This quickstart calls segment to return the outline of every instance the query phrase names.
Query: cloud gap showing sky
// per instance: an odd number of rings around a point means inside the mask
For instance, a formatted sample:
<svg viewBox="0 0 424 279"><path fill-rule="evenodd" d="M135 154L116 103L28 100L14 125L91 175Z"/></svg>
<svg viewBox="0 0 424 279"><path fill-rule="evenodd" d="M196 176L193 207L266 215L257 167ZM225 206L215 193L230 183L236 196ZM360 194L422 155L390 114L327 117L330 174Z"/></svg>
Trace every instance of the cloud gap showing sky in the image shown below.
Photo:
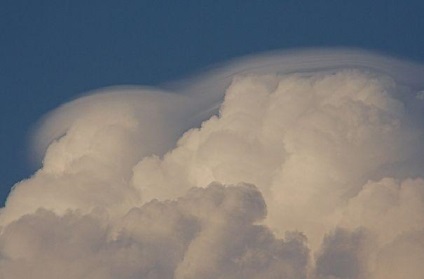
<svg viewBox="0 0 424 279"><path fill-rule="evenodd" d="M165 84L161 87L112 87L99 90L63 105L43 118L35 130L33 138L33 157L40 167L33 175L14 186L0 215L0 278L88 278L92 279L127 278L166 279L217 278L394 279L400 278L421 279L424 273L424 122L424 66L356 49L305 49L261 54L232 61L186 79Z"/></svg>

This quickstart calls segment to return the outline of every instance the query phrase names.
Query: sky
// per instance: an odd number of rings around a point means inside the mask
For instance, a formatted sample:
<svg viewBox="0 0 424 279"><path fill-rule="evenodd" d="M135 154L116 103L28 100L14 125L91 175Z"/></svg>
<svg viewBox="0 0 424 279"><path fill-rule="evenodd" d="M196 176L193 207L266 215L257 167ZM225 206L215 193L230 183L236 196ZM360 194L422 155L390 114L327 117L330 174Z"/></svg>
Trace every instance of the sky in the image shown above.
<svg viewBox="0 0 424 279"><path fill-rule="evenodd" d="M0 60L2 65L0 77L1 91L0 98L1 124L0 199L3 203L9 190L14 183L30 175L35 170L28 162L28 133L38 120L46 113L63 103L73 99L88 91L107 86L133 84L154 85L184 77L233 58L266 51L306 47L332 47L337 46L365 48L417 61L424 61L423 11L424 5L421 1L301 1L198 1L56 1L14 1L4 0L0 11L1 45Z"/></svg>
<svg viewBox="0 0 424 279"><path fill-rule="evenodd" d="M4 0L0 12L0 122L0 200L4 206L0 212L0 278L169 279L211 278L376 279L421 279L424 272L424 87L424 4L420 1L74 1L30 3Z"/></svg>

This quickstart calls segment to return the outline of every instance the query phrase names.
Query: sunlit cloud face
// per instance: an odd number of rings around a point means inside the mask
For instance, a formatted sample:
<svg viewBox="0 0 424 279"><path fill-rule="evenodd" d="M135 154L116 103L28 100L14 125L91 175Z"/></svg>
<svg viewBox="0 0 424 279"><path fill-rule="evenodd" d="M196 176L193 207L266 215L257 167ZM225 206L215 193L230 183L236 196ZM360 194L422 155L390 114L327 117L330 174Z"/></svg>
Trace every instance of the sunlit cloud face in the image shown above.
<svg viewBox="0 0 424 279"><path fill-rule="evenodd" d="M143 88L110 88L76 100L57 109L42 121L34 137L34 148L42 159L42 166L32 177L15 185L0 216L2 228L0 236L0 274L5 278L294 278L316 279L353 278L363 279L422 278L424 254L424 170L423 112L424 67L360 51L335 49L265 54L232 62L193 78L168 84L161 89Z"/></svg>

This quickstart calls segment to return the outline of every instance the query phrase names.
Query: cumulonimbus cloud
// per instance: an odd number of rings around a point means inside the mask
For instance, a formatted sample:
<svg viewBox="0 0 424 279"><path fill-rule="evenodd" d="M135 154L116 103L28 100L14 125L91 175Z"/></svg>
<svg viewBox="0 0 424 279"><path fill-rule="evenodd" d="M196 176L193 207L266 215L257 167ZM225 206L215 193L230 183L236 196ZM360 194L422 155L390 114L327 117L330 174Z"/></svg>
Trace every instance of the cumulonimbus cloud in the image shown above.
<svg viewBox="0 0 424 279"><path fill-rule="evenodd" d="M0 215L0 278L294 278L323 279L346 278L371 279L422 278L424 254L424 125L421 119L424 114L424 67L371 53L355 50L310 50L265 54L234 61L193 78L167 84L160 89L136 87L117 87L102 90L64 105L44 118L35 134L34 146L42 160L42 166L33 176L15 185Z"/></svg>

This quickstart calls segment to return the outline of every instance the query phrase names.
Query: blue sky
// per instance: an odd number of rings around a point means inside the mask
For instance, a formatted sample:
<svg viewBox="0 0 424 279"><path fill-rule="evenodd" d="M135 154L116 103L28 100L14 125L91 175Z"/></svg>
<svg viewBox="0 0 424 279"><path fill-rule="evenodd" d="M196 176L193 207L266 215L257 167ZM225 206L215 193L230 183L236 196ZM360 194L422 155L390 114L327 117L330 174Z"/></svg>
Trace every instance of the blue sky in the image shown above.
<svg viewBox="0 0 424 279"><path fill-rule="evenodd" d="M2 0L0 11L0 153L0 202L3 202L13 184L34 172L27 160L28 134L31 128L42 115L61 104L74 98L87 91L105 86L126 84L157 85L163 82L180 78L209 66L232 58L269 50L323 46L341 46L365 48L424 63L424 3L420 1L338 1L334 0L312 1L111 1L36 1Z"/></svg>

